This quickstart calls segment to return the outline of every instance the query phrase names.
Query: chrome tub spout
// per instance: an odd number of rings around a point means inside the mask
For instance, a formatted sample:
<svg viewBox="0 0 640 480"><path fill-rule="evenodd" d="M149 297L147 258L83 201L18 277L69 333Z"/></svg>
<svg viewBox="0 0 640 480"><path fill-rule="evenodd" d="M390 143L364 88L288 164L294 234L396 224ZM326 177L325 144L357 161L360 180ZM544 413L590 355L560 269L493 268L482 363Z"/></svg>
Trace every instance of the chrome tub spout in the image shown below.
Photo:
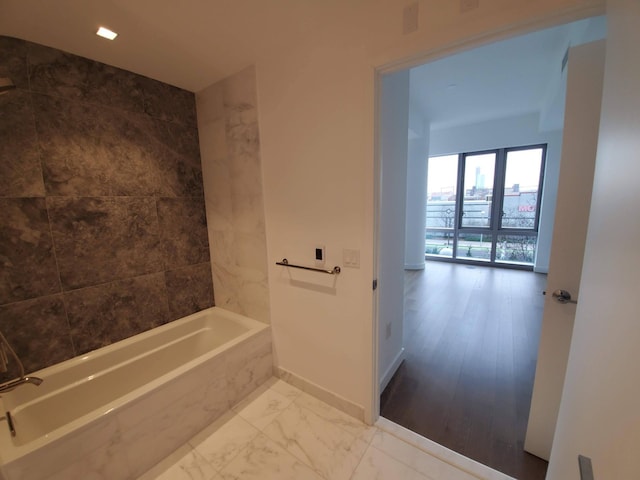
<svg viewBox="0 0 640 480"><path fill-rule="evenodd" d="M38 387L44 380L38 377L29 376L25 376L18 379L0 385L0 394L12 391L19 386L25 384L32 384Z"/></svg>

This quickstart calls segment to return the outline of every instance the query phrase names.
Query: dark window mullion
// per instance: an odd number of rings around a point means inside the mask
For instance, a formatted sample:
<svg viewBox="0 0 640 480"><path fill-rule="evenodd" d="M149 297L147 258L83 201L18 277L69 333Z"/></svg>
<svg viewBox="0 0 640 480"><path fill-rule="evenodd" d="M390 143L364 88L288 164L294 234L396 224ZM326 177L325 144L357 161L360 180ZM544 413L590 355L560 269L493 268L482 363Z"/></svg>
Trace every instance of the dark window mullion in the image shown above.
<svg viewBox="0 0 640 480"><path fill-rule="evenodd" d="M458 236L460 229L462 217L462 208L464 197L464 176L465 154L458 154L458 170L456 204L456 210L454 220L453 245L452 258L456 260L457 256Z"/></svg>

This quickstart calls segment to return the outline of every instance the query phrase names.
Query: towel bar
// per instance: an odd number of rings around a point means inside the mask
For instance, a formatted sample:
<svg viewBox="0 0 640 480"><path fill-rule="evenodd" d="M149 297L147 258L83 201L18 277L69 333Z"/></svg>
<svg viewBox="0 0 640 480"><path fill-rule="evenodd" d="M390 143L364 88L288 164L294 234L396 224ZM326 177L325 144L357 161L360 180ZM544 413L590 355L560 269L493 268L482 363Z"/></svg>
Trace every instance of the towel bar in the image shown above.
<svg viewBox="0 0 640 480"><path fill-rule="evenodd" d="M286 258L281 261L276 263L276 265L307 270L320 272L335 275L340 274L341 270L339 266L336 266L332 269L325 269L313 267L298 265L294 264L290 264Z"/></svg>

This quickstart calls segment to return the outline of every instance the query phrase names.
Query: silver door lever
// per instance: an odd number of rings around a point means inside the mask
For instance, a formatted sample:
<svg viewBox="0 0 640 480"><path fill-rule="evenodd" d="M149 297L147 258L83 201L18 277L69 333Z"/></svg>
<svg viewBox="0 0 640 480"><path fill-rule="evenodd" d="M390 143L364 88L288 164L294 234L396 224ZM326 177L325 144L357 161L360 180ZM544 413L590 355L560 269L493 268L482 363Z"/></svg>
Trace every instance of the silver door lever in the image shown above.
<svg viewBox="0 0 640 480"><path fill-rule="evenodd" d="M552 297L558 302L564 304L568 303L577 304L577 300L572 300L572 296L571 296L570 292L566 291L567 290L558 289L552 293Z"/></svg>

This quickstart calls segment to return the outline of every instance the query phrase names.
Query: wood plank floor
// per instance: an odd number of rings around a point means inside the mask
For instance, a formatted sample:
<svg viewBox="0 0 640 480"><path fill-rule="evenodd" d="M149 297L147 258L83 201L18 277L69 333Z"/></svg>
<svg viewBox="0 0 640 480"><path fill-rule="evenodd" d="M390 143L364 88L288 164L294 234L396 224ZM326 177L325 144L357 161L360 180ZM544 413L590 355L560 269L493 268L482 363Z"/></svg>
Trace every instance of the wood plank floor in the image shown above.
<svg viewBox="0 0 640 480"><path fill-rule="evenodd" d="M381 395L381 415L390 420L479 462L521 480L540 480L545 478L547 462L523 451L523 447L531 398L540 331L546 275L522 271L434 262L427 262L426 270L407 272L405 278L405 313L404 332L406 359Z"/></svg>

